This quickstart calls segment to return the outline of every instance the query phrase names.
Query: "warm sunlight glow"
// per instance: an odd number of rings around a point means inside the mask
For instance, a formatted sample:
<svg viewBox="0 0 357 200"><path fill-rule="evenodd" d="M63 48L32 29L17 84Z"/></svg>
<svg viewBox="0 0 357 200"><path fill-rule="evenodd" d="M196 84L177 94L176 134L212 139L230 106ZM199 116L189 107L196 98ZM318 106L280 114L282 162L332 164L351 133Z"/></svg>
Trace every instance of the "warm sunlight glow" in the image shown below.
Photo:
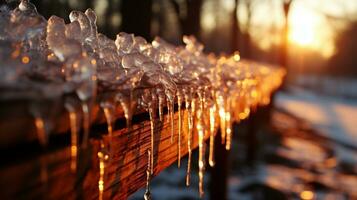
<svg viewBox="0 0 357 200"><path fill-rule="evenodd" d="M293 29L295 30L291 32L289 36L291 41L303 46L307 46L313 42L314 38L314 34L311 28L307 27L301 27L298 29Z"/></svg>
<svg viewBox="0 0 357 200"><path fill-rule="evenodd" d="M303 9L297 9L291 16L290 21L290 25L289 40L294 43L303 46L312 46L316 37L318 31L315 23L316 19L316 17L312 14Z"/></svg>
<svg viewBox="0 0 357 200"><path fill-rule="evenodd" d="M312 8L319 6L319 4L313 5L311 0L311 4L302 3L303 1L296 1L292 6L289 16L289 36L290 45L294 46L295 45L320 53L324 58L328 58L332 56L334 52L334 39L335 34L333 29L328 24L324 15Z"/></svg>

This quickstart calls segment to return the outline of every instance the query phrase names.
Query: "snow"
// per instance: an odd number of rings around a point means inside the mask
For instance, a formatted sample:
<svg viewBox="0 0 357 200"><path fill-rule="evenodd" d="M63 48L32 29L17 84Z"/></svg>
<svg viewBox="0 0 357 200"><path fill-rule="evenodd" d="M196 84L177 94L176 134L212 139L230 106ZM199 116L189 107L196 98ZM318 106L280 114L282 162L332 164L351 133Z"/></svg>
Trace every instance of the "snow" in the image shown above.
<svg viewBox="0 0 357 200"><path fill-rule="evenodd" d="M277 94L276 106L308 122L323 135L329 138L352 146L357 147L357 100L334 97L329 96L319 95L310 91L295 88L290 92L281 92Z"/></svg>

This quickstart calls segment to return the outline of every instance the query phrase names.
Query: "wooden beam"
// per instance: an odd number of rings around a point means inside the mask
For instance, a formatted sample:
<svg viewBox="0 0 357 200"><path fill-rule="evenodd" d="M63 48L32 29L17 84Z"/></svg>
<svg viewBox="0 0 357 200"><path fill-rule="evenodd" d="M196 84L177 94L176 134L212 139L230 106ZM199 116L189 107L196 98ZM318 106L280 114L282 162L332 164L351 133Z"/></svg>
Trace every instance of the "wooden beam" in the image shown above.
<svg viewBox="0 0 357 200"><path fill-rule="evenodd" d="M5 199L37 199L41 198L48 199L73 199L77 198L94 199L98 198L99 162L97 154L100 150L101 139L97 138L90 138L90 147L84 150L80 149L77 161L77 171L71 171L71 159L70 146L67 145L62 147L45 150L33 157L28 158L26 152L29 149L22 149L20 145L20 159L5 165L0 168L0 195ZM124 128L115 130L112 137L105 135L102 140L106 145L110 145L109 156L105 169L104 188L103 198L125 199L132 193L145 186L146 182L147 151L150 147L150 121L144 120L133 125L131 132ZM176 161L177 157L178 113L175 113L174 118L175 137L173 143L170 142L171 130L170 125L166 116L163 122L155 120L154 149L154 175L156 175ZM183 127L181 143L181 154L182 158L188 152L187 147L187 117L184 113L183 122ZM193 136L192 148L197 148L198 144L198 138L196 132ZM120 119L117 125L123 127L124 120ZM205 139L209 138L209 134L205 133ZM105 130L98 128L99 132ZM185 168L188 166L180 166Z"/></svg>

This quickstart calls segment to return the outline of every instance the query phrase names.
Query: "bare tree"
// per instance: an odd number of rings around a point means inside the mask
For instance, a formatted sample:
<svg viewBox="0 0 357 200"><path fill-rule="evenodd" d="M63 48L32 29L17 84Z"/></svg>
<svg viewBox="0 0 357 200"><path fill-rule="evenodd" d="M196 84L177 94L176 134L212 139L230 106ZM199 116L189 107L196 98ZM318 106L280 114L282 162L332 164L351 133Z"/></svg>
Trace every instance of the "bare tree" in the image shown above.
<svg viewBox="0 0 357 200"><path fill-rule="evenodd" d="M121 27L121 31L129 32L130 33L134 33L135 35L139 35L145 38L145 39L150 40L151 38L151 28L152 6L152 0L122 0L121 6L122 22Z"/></svg>
<svg viewBox="0 0 357 200"><path fill-rule="evenodd" d="M183 35L193 35L198 38L200 38L200 29L201 31L200 24L201 9L203 1L204 0L187 0L181 1L171 0L172 5L173 5L178 18L181 30Z"/></svg>
<svg viewBox="0 0 357 200"><path fill-rule="evenodd" d="M294 1L292 0L284 0L283 3L284 18L285 20L282 35L283 40L282 41L281 53L280 60L281 60L280 64L287 69L287 65L288 55L287 53L288 49L288 42L289 24L289 14L292 2Z"/></svg>
<svg viewBox="0 0 357 200"><path fill-rule="evenodd" d="M239 4L239 0L235 0L235 3L233 11L231 16L232 18L232 33L231 40L232 38L231 45L231 52L233 52L239 49L239 41L241 36L241 32L238 18L237 13Z"/></svg>

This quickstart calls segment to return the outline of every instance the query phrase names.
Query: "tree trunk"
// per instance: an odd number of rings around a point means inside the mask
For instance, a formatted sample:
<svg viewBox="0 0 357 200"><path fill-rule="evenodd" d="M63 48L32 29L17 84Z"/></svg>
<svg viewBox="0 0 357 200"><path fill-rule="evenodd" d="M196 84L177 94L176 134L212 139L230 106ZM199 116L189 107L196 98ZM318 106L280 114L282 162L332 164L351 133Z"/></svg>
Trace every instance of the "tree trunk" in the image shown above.
<svg viewBox="0 0 357 200"><path fill-rule="evenodd" d="M123 0L121 6L122 19L121 30L122 31L129 33L133 33L137 35L141 36L148 40L151 40L151 28L152 6L152 0Z"/></svg>
<svg viewBox="0 0 357 200"><path fill-rule="evenodd" d="M200 21L201 9L203 0L188 0L184 1L186 9L186 13L181 13L183 12L180 8L180 6L178 2L174 0L170 0L173 6L180 24L182 35L193 35L197 38L199 39L200 37Z"/></svg>
<svg viewBox="0 0 357 200"><path fill-rule="evenodd" d="M187 15L184 21L184 26L182 27L182 31L184 35L193 35L198 38L200 37L200 20L201 10L202 0L186 0L187 10Z"/></svg>
<svg viewBox="0 0 357 200"><path fill-rule="evenodd" d="M238 17L237 14L238 7L239 3L239 0L235 0L235 5L234 9L232 13L232 34L231 39L232 37L231 46L231 53L233 53L235 51L239 50L239 42L241 34Z"/></svg>
<svg viewBox="0 0 357 200"><path fill-rule="evenodd" d="M282 34L282 39L281 56L280 60L281 60L280 64L286 69L287 69L288 47L288 41L289 23L288 25L290 7L292 2L292 0L288 0L290 1L285 1L283 5L284 17L285 19L284 26Z"/></svg>

